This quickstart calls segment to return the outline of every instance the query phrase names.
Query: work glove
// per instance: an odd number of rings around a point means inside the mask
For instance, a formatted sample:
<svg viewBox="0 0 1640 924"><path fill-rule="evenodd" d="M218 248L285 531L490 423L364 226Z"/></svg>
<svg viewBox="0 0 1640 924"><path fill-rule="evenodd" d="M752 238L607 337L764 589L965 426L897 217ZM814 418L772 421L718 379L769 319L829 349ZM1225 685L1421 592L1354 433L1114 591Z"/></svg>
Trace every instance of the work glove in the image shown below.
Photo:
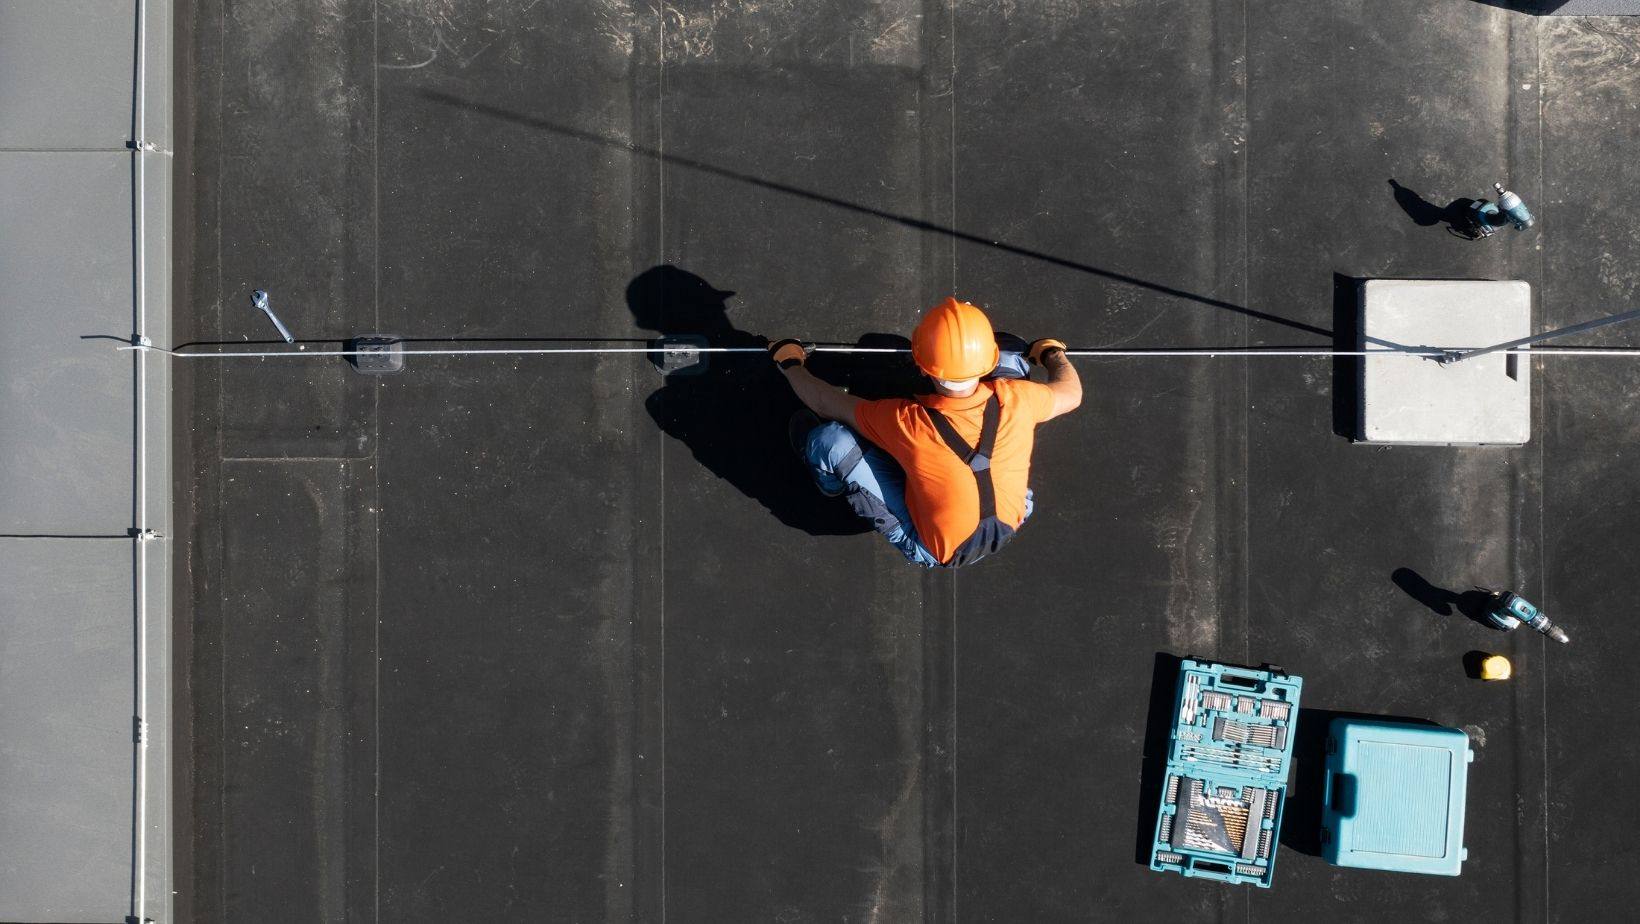
<svg viewBox="0 0 1640 924"><path fill-rule="evenodd" d="M1041 365L1047 353L1053 350L1065 351L1067 348L1065 343L1056 339L1044 338L1035 341L1030 344L1028 355L1029 360L1034 364Z"/></svg>
<svg viewBox="0 0 1640 924"><path fill-rule="evenodd" d="M799 340L787 338L777 341L767 347L773 361L783 370L796 366L804 365L810 348Z"/></svg>

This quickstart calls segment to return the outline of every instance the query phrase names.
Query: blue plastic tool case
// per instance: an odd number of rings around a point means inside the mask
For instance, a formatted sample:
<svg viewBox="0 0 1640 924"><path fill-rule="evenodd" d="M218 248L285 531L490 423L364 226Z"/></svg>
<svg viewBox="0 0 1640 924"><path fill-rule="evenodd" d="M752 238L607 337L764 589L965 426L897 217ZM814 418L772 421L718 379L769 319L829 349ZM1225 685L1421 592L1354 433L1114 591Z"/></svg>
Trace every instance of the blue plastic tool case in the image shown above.
<svg viewBox="0 0 1640 924"><path fill-rule="evenodd" d="M1321 834L1323 859L1340 866L1453 876L1459 875L1466 852L1463 841L1468 764L1474 757L1462 730L1389 720L1339 718L1330 723L1326 745L1326 783Z"/></svg>
<svg viewBox="0 0 1640 924"><path fill-rule="evenodd" d="M1271 885L1298 714L1302 678L1271 669L1260 670L1185 659L1181 665L1163 792L1158 811L1150 863L1151 869L1234 883L1253 883L1266 889Z"/></svg>

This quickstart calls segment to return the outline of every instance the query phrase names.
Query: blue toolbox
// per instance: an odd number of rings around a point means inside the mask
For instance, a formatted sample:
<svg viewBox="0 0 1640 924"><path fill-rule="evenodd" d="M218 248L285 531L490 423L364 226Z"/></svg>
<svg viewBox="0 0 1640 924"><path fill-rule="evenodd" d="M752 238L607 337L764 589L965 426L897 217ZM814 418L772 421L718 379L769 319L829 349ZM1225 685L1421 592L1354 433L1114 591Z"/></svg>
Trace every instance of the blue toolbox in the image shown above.
<svg viewBox="0 0 1640 924"><path fill-rule="evenodd" d="M1321 835L1323 859L1340 866L1457 876L1467 855L1463 842L1468 763L1474 759L1465 732L1456 729L1396 721L1340 718L1330 723L1326 745L1326 781Z"/></svg>
<svg viewBox="0 0 1640 924"><path fill-rule="evenodd" d="M1259 670L1185 659L1181 666L1163 795L1159 806L1150 862L1151 869L1235 883L1253 883L1266 889L1271 885L1303 678L1284 674L1279 669Z"/></svg>

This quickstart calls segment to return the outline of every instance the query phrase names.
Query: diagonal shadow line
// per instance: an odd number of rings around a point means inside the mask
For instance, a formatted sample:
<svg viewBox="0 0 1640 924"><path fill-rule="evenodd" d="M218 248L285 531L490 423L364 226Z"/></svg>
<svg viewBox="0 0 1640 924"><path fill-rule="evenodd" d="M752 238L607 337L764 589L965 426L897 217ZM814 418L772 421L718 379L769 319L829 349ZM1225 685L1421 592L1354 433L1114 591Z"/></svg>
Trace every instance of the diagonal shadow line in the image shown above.
<svg viewBox="0 0 1640 924"><path fill-rule="evenodd" d="M646 344L653 341L645 338L615 337L458 337L391 337L393 341L403 344L482 344L537 343L574 345L611 344ZM171 345L169 350L176 351L205 347L233 347L286 346L285 340L261 339L255 340L190 341ZM344 346L355 338L298 338L293 345ZM81 337L81 339L108 339L129 344L129 339L99 335Z"/></svg>
<svg viewBox="0 0 1640 924"><path fill-rule="evenodd" d="M433 90L422 90L419 94L430 100L609 148L615 149L799 198L891 222L917 230L943 235L961 241L1093 275L1121 283L1329 338L1334 334L1330 330L1247 307L1020 246L992 240L972 233L845 200L694 159L664 152L555 123L548 120Z"/></svg>

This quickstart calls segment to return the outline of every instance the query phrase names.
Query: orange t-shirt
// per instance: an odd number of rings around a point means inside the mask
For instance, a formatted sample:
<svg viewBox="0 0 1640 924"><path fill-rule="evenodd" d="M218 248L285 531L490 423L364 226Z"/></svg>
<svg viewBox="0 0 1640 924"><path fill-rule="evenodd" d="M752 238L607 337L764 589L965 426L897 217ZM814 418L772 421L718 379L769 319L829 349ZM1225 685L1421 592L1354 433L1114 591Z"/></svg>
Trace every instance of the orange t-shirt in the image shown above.
<svg viewBox="0 0 1640 924"><path fill-rule="evenodd" d="M920 542L944 564L979 525L979 498L975 475L938 434L922 404L940 411L970 446L978 445L985 405L993 391L998 395L1001 413L991 465L998 519L1017 529L1023 521L1035 426L1052 415L1053 393L1044 385L1023 380L1002 379L979 383L972 395L957 398L934 394L919 398L866 401L856 406L855 426L862 436L894 457L906 471L906 501Z"/></svg>

